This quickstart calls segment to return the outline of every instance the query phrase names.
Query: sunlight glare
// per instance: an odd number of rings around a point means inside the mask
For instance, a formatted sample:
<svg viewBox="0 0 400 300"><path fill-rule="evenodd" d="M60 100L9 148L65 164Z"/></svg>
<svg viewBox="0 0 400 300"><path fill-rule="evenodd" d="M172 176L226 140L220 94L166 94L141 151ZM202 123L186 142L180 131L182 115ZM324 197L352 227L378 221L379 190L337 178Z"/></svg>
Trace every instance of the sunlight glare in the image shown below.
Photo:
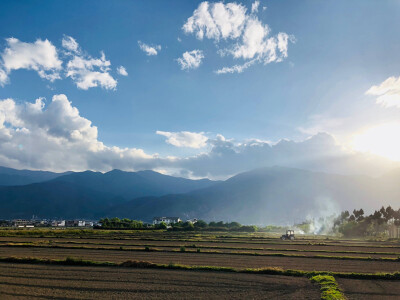
<svg viewBox="0 0 400 300"><path fill-rule="evenodd" d="M355 135L353 139L352 146L354 150L362 152L366 152L377 155L382 156L395 161L400 161L400 123L388 123L369 128L366 130Z"/></svg>

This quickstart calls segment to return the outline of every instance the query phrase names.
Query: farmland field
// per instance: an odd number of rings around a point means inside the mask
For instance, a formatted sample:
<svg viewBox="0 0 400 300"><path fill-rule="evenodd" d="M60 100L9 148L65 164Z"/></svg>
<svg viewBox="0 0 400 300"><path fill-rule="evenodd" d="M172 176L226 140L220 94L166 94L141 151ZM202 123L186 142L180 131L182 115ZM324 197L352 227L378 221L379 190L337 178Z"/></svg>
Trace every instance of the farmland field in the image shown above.
<svg viewBox="0 0 400 300"><path fill-rule="evenodd" d="M310 277L323 272L332 272L344 296L350 299L395 299L399 296L400 243L396 241L349 240L309 236L300 236L294 241L282 241L276 236L265 233L240 234L242 233L142 231L64 230L0 230L0 294L2 299L24 297L31 295L39 298L43 296L90 299L99 297L112 298L158 297L169 298L205 297L212 298L244 298L320 299L320 286L310 281ZM62 261L68 258L93 262L91 266L77 262L73 267ZM130 267L123 264L128 261L153 263L152 267L140 266ZM32 259L23 261L7 261L7 258ZM376 273L383 273L376 278L368 277ZM295 275L286 270L299 270ZM168 267L182 265L184 267Z"/></svg>

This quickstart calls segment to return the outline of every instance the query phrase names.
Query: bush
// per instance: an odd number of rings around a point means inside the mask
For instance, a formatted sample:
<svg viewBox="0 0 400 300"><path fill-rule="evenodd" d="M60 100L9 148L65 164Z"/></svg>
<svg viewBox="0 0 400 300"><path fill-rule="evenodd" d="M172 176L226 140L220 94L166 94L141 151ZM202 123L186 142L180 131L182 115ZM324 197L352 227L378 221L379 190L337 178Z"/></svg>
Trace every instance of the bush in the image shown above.
<svg viewBox="0 0 400 300"><path fill-rule="evenodd" d="M180 252L185 252L186 250L187 249L183 246L180 247Z"/></svg>
<svg viewBox="0 0 400 300"><path fill-rule="evenodd" d="M158 229L167 229L167 224L165 222L161 222L161 223L156 225L155 228Z"/></svg>

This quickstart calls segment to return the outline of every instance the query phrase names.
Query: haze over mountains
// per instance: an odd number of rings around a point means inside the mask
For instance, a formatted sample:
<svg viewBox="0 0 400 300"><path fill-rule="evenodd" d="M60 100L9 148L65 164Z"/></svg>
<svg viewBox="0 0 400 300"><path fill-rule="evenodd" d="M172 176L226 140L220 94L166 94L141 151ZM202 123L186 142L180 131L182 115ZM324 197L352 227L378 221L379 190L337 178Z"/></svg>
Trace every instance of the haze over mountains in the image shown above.
<svg viewBox="0 0 400 300"><path fill-rule="evenodd" d="M149 221L155 216L161 215L185 218L198 218L209 220L238 221L245 224L290 224L303 221L307 218L316 218L337 213L344 209L362 208L366 211L376 209L383 205L400 206L400 170L392 171L378 178L356 175L338 175L281 167L269 167L241 173L225 181L193 180L169 176L152 171L126 172L115 170L104 174L90 171L75 173L60 174L48 172L31 172L8 169L0 169L11 176L1 182L8 182L9 186L0 186L0 218L29 218L33 215L43 218L86 218L95 219L103 217L125 217ZM36 183L21 185L22 179Z"/></svg>

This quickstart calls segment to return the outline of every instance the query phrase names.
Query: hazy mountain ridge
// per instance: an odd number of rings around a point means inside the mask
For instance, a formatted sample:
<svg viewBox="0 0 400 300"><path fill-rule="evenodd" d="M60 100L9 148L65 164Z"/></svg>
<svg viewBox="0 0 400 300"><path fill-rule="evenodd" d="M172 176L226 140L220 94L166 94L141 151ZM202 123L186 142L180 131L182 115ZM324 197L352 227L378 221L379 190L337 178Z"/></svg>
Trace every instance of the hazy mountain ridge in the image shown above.
<svg viewBox="0 0 400 300"><path fill-rule="evenodd" d="M90 171L71 173L55 177L57 173L46 174L51 180L34 184L6 186L0 186L0 218L28 218L34 215L41 217L96 218L108 210L112 205L116 205L134 198L148 196L160 196L168 194L184 193L210 186L217 183L208 179L194 180L169 176L151 171L127 172L114 170L107 173L94 172ZM9 177L9 181L15 178Z"/></svg>
<svg viewBox="0 0 400 300"><path fill-rule="evenodd" d="M150 220L153 215L175 215L190 218L196 217L208 220L214 220L237 221L250 224L290 224L294 222L300 222L308 218L316 218L337 213L344 209L362 208L369 210L378 208L382 205L400 206L400 188L398 184L400 176L389 181L386 177L372 178L365 176L348 176L277 167L259 169L239 174L225 181L208 188L181 195L170 195L137 199L115 206L109 211L108 216L139 218Z"/></svg>
<svg viewBox="0 0 400 300"><path fill-rule="evenodd" d="M60 176L66 175L72 173L72 172L57 173L46 171L19 170L0 166L0 186L11 186L26 185L28 184L42 182L54 179Z"/></svg>
<svg viewBox="0 0 400 300"><path fill-rule="evenodd" d="M270 167L242 173L221 182L215 182L207 180L191 180L163 175L152 171L126 172L116 170L105 173L87 171L65 175L46 182L22 186L0 187L0 218L27 218L34 214L41 217L86 218L115 217L126 217L148 221L158 215L178 216L182 218L199 218L209 220L238 221L242 223L263 224L288 224L340 212L344 209L362 208L367 211L378 208L383 205L391 205L397 208L400 204L400 171L393 171L378 178L363 176L339 175L281 167Z"/></svg>

